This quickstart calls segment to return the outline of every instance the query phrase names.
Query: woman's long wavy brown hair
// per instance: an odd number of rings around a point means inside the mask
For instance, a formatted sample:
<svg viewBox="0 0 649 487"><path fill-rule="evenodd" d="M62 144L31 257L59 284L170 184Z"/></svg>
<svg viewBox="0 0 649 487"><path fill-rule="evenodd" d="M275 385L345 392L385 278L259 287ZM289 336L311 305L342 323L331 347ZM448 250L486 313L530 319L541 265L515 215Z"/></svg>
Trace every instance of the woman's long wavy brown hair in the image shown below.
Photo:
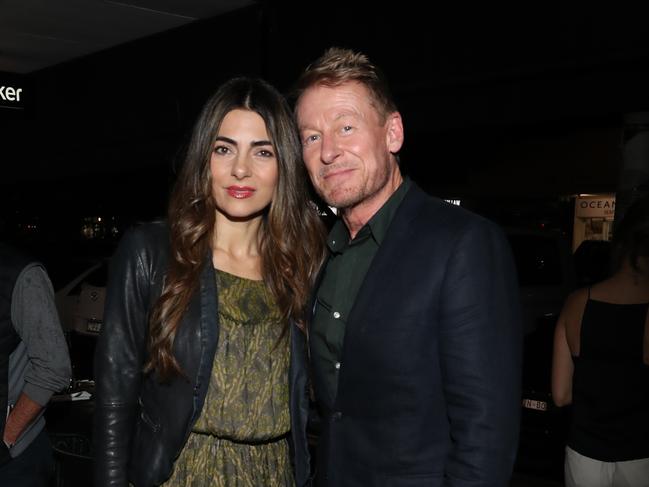
<svg viewBox="0 0 649 487"><path fill-rule="evenodd" d="M212 237L215 230L215 205L212 195L210 160L219 128L226 114L235 109L243 109L253 111L262 117L276 153L279 177L272 201L263 218L259 238L263 280L268 285L285 320L284 336L291 318L299 324L304 324L312 284L324 256L324 227L310 198L306 172L302 161L301 148L297 129L287 102L277 90L263 80L251 78L234 78L222 85L206 103L194 127L181 170L171 195L168 213L170 232L170 260L162 292L152 311L149 326L149 359L145 366L145 372L155 371L162 381L183 372L173 354L173 344L192 296L198 288L201 269L206 262L210 262Z"/></svg>

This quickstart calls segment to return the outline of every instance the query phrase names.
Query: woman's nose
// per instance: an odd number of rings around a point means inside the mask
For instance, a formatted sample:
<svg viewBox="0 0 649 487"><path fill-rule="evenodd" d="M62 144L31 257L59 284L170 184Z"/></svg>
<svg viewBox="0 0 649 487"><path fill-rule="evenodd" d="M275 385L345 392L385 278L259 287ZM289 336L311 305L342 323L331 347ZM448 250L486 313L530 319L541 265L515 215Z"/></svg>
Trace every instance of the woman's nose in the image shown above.
<svg viewBox="0 0 649 487"><path fill-rule="evenodd" d="M232 167L232 175L239 179L246 177L250 175L250 162L247 156L241 155L236 158Z"/></svg>

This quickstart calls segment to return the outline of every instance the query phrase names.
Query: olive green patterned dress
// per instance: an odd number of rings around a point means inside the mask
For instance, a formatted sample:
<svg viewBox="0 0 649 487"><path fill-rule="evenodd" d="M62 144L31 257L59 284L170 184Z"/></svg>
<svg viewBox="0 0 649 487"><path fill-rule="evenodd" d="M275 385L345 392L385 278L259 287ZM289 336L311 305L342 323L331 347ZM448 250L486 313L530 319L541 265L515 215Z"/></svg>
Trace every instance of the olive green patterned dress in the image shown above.
<svg viewBox="0 0 649 487"><path fill-rule="evenodd" d="M217 269L219 336L212 374L203 410L175 464L172 476L163 486L168 487L275 487L294 486L287 439L290 427L288 374L289 362L288 338L278 342L282 329L282 319L272 296L264 283L235 276Z"/></svg>

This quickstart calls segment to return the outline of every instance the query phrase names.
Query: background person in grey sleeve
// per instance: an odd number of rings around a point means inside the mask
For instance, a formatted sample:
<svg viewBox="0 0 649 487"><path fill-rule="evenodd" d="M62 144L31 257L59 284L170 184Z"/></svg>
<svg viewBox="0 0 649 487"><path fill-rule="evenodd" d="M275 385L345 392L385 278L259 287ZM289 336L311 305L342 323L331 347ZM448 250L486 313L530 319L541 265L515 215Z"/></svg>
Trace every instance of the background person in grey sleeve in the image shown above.
<svg viewBox="0 0 649 487"><path fill-rule="evenodd" d="M66 387L69 383L71 371L67 347L56 310L52 285L43 267L19 252L0 243L0 408L8 413L0 415L0 429L4 440L0 447L0 485L23 486L46 486L53 468L52 452L45 430L44 409L53 393Z"/></svg>

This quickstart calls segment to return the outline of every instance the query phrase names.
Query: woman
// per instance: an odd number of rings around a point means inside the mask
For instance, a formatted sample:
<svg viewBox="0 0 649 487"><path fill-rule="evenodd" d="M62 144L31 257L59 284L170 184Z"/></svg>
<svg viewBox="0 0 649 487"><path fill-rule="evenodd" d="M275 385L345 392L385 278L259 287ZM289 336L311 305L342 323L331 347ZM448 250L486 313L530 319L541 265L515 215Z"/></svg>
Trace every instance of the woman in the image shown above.
<svg viewBox="0 0 649 487"><path fill-rule="evenodd" d="M195 125L184 164L170 201L168 224L149 224L133 230L124 237L112 262L103 328L96 351L95 478L97 486L212 486L301 486L308 482L309 462L305 430L307 406L305 340L302 328L311 283L324 255L322 226L309 201L298 136L289 108L279 92L261 80L237 78L225 83L208 101Z"/></svg>
<svg viewBox="0 0 649 487"><path fill-rule="evenodd" d="M575 291L566 301L555 330L552 382L553 398L558 407L573 403L573 421L566 450L565 471L565 486L649 486L649 200L645 198L635 203L628 211L615 232L613 242L614 274L609 278L590 287Z"/></svg>

